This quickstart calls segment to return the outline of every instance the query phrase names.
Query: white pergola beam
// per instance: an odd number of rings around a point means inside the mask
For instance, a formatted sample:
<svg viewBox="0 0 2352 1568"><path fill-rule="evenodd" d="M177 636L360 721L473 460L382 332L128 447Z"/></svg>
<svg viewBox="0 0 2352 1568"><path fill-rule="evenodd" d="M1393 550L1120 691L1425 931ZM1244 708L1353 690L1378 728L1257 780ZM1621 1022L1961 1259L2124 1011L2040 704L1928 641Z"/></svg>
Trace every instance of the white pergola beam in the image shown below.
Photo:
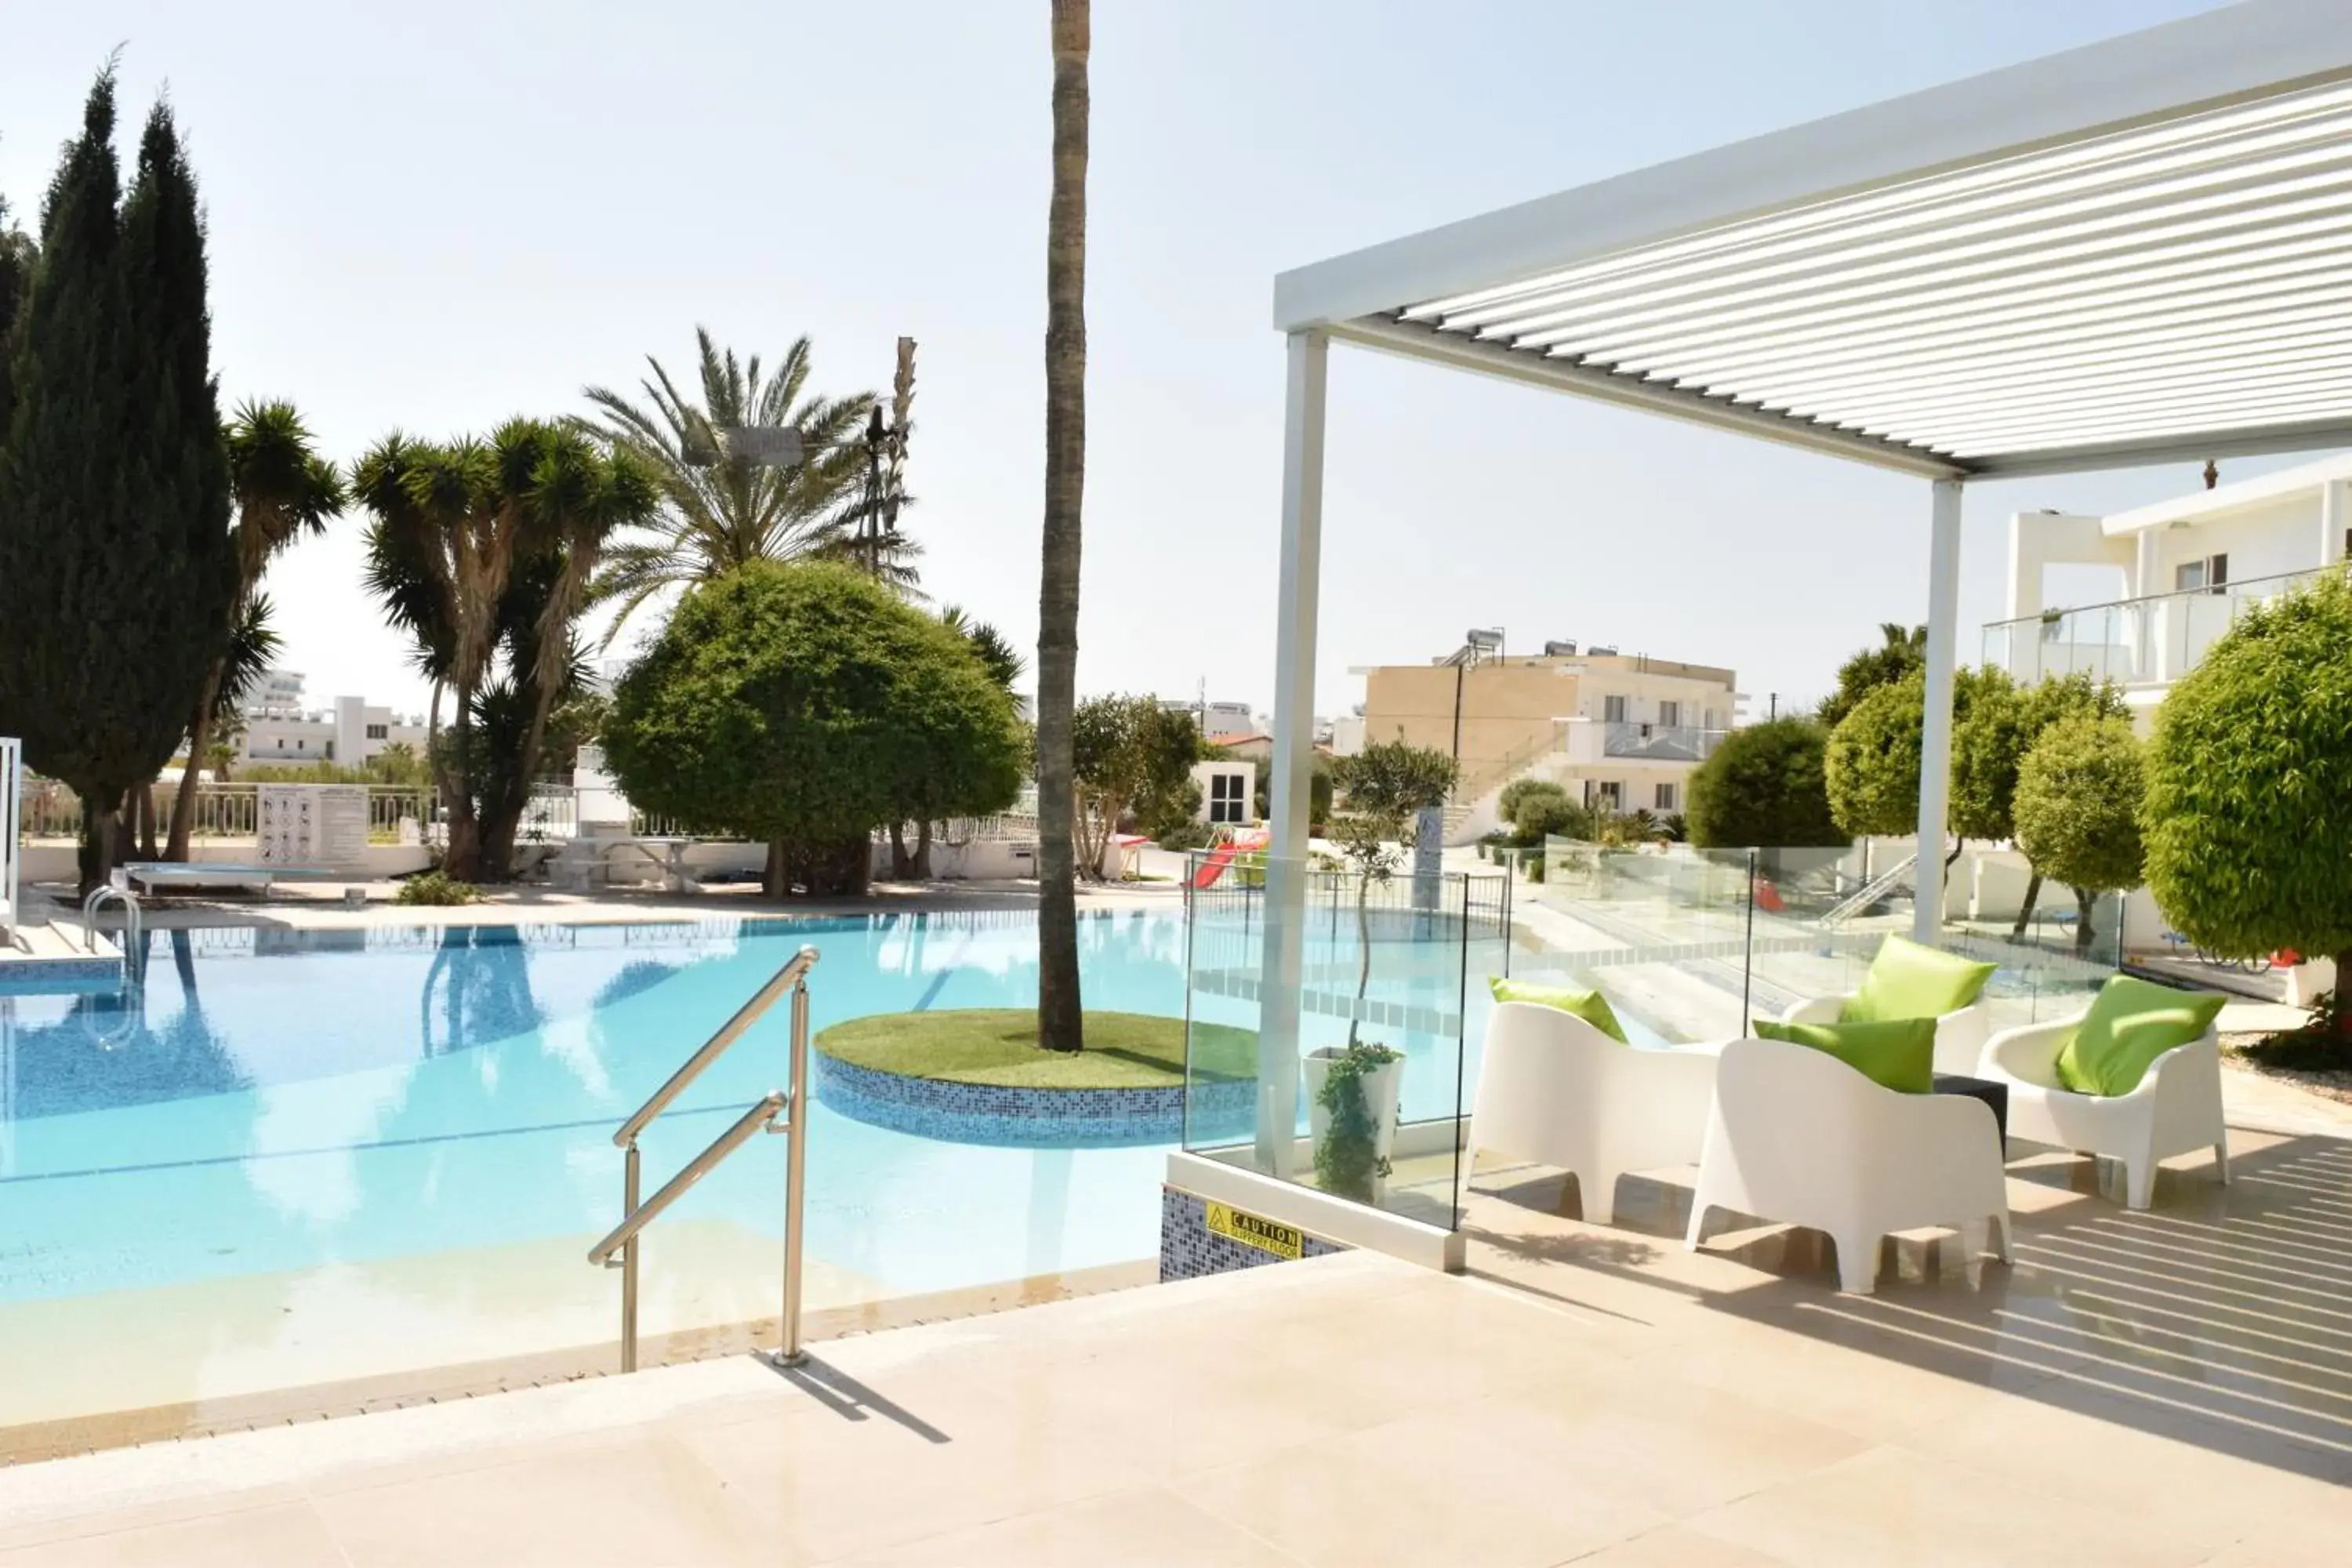
<svg viewBox="0 0 2352 1568"><path fill-rule="evenodd" d="M1965 471L1962 466L1904 446L1768 414L1635 378L1618 376L1546 356L1528 353L1380 318L1344 322L1331 329L1333 338L1363 346L1706 425L1925 478L1949 477Z"/></svg>
<svg viewBox="0 0 2352 1568"><path fill-rule="evenodd" d="M2123 126L2352 70L2352 11L2341 0L2255 0L1671 162L1287 271L1275 279L1274 325L1284 331L1342 321L1543 274L1628 247L1982 160L1990 153L2081 137L2088 128ZM1987 127L1998 127L2000 146L1987 147Z"/></svg>

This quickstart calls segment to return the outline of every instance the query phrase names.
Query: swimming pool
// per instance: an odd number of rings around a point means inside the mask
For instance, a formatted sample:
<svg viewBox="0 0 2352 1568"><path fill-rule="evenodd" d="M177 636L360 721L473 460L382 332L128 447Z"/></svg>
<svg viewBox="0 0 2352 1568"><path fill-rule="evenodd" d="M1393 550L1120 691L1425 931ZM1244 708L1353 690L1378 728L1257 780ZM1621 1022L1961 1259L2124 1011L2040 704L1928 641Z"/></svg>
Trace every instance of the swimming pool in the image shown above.
<svg viewBox="0 0 2352 1568"><path fill-rule="evenodd" d="M622 1163L611 1131L803 942L823 954L810 982L813 1027L875 1012L1034 1005L1034 917L1025 911L610 925L152 932L142 993L0 1000L0 1426L610 1342L617 1318L617 1278L585 1264L584 1247L618 1218ZM1020 1149L942 1142L849 1121L819 1103L810 1119L806 1300L811 1310L1066 1272L1154 1256L1164 1148ZM784 1141L769 1138L741 1150L647 1234L643 1313L648 1333L747 1321L776 1310ZM1081 921L1081 966L1088 1006L1175 1016L1183 1012L1183 915L1172 908L1094 913ZM658 1182L785 1075L785 1010L778 1009L692 1088L645 1139L648 1182Z"/></svg>

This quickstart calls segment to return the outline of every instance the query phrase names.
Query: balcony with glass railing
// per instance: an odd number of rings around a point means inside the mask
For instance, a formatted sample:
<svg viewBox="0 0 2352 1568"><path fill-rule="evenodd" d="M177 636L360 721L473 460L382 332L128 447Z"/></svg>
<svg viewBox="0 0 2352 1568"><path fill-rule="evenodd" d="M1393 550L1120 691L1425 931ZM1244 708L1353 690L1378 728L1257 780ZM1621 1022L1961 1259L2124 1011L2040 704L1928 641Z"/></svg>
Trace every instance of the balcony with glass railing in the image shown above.
<svg viewBox="0 0 2352 1568"><path fill-rule="evenodd" d="M2186 674L2252 605L2273 599L2334 568L2314 569L2062 610L1985 625L1981 658L2025 685L2077 673L2126 686L2166 685Z"/></svg>

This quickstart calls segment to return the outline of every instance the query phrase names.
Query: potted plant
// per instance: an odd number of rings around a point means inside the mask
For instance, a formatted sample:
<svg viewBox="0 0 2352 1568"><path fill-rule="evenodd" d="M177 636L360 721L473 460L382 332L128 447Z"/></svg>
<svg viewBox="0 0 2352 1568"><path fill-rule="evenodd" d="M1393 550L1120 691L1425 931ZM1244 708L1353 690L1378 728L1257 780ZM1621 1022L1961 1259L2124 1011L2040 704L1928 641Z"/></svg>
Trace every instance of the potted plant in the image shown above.
<svg viewBox="0 0 2352 1568"><path fill-rule="evenodd" d="M1309 1053L1302 1064L1309 1096L1314 1168L1318 1185L1325 1192L1365 1203L1378 1203L1392 1168L1391 1158L1397 1124L1404 1053L1381 1044L1353 1039L1346 1047L1319 1048Z"/></svg>
<svg viewBox="0 0 2352 1568"><path fill-rule="evenodd" d="M1371 744L1334 764L1335 780L1346 800L1333 822L1338 847L1358 873L1357 931L1360 956L1358 986L1346 1046L1312 1050L1304 1061L1317 1178L1323 1190L1364 1202L1376 1201L1391 1164L1404 1055L1392 1047L1361 1039L1360 1016L1369 987L1372 946L1369 901L1372 886L1389 881L1406 853L1404 845L1418 813L1442 806L1455 783L1455 765L1447 754L1399 741Z"/></svg>

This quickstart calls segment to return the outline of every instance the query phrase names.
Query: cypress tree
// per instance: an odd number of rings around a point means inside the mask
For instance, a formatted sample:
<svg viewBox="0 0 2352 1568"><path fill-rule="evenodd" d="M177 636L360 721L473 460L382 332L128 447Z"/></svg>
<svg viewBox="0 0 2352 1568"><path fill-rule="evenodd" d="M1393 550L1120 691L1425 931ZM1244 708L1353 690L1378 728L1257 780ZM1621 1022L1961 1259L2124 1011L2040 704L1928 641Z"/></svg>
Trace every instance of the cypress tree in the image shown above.
<svg viewBox="0 0 2352 1568"><path fill-rule="evenodd" d="M23 735L28 765L70 784L84 802L83 883L94 884L121 858L121 807L127 791L145 784L173 754L210 662L226 643L235 580L228 532L228 474L210 366L202 219L194 182L167 110L159 106L145 127L135 187L124 203L113 149L114 83L110 66L90 89L80 135L68 144L44 205L40 258L20 306L10 363L15 403L0 453L0 730Z"/></svg>

